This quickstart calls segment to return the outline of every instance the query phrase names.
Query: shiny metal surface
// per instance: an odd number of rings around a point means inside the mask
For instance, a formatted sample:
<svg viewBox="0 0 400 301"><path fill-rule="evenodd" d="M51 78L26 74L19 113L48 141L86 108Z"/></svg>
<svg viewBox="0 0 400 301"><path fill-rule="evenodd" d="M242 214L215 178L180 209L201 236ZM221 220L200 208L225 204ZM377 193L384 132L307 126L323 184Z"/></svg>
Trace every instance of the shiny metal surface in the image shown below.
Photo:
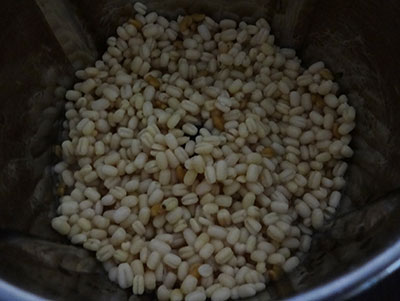
<svg viewBox="0 0 400 301"><path fill-rule="evenodd" d="M389 275L400 266L400 241L397 241L395 244L374 258L371 258L367 263L356 269L348 273L329 282L320 285L307 292L302 293L287 299L292 301L313 300L344 300L353 296L371 287L378 281Z"/></svg>
<svg viewBox="0 0 400 301"><path fill-rule="evenodd" d="M262 16L268 18L279 45L296 48L305 65L322 59L333 70L343 90L357 109L357 129L352 143L355 153L347 178L348 183L337 218L322 233L315 235L312 250L302 266L286 277L269 285L268 290L249 300L283 299L300 300L321 300L344 299L373 283L398 266L400 255L400 196L399 192L400 164L400 100L400 38L396 29L400 27L400 1L388 0L384 4L376 0L295 0L206 0L200 1L178 0L148 0L148 6L166 16L188 13L203 12L217 19L228 17L251 22ZM132 2L127 0L23 0L17 1L5 0L0 13L1 34L0 63L0 236L0 299L37 300L42 298L64 300L127 300L130 294L111 283L91 253L77 247L68 245L66 240L50 229L50 220L55 214L56 201L54 196L51 166L55 162L54 147L58 141L59 128L63 113L63 92L73 84L74 70L91 64L105 49L105 38L114 33L115 27L133 14ZM152 300L152 296L143 296L139 300Z"/></svg>

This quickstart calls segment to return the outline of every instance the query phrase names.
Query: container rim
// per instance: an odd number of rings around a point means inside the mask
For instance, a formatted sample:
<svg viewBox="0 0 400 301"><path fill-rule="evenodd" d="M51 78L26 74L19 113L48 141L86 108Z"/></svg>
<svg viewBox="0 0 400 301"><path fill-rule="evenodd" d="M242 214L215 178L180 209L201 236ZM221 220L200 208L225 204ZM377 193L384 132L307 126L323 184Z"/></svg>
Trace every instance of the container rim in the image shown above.
<svg viewBox="0 0 400 301"><path fill-rule="evenodd" d="M398 268L400 267L400 238L392 245L370 259L365 263L357 267L352 271L345 274L309 290L287 298L284 300L291 301L312 301L333 300L332 298L339 300L344 300L361 292L369 288L385 277L389 275ZM49 300L11 284L0 278L0 300L40 301Z"/></svg>
<svg viewBox="0 0 400 301"><path fill-rule="evenodd" d="M400 267L400 239L397 239L394 243L362 264L354 268L354 270L348 272L316 287L285 299L289 301L310 301L335 300L344 300L362 292L363 291L371 287L379 281L393 272Z"/></svg>

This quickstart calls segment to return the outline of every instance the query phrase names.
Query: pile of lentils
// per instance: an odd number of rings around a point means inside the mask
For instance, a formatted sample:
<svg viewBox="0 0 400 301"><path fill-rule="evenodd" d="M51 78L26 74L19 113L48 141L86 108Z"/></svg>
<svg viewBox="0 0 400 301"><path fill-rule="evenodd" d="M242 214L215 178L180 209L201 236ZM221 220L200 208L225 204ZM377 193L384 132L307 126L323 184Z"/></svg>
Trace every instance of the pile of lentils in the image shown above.
<svg viewBox="0 0 400 301"><path fill-rule="evenodd" d="M352 156L350 133L355 126L355 111L345 95L338 95L339 88L332 74L320 61L304 69L294 50L276 46L267 21L260 18L254 25L227 19L217 22L202 14L179 16L176 21L170 21L154 12L147 13L147 7L141 3L135 3L136 16L117 28L117 36L108 38L108 49L94 66L75 72L79 81L66 94L64 133L65 139L62 143L62 161L53 168L60 178L60 203L52 227L72 242L94 252L108 273L109 279L123 288L131 288L136 296L155 290L158 300L219 301L249 297L265 289L268 282L295 269L309 250L313 231L321 229L325 221L333 216L340 200L347 163L342 160Z"/></svg>

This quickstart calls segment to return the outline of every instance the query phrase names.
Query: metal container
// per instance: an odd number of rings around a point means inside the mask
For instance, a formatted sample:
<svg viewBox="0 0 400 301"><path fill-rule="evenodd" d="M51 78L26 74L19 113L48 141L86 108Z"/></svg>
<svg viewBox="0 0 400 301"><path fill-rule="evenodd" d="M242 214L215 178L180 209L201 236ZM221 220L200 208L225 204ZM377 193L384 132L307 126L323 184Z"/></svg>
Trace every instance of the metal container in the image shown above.
<svg viewBox="0 0 400 301"><path fill-rule="evenodd" d="M398 34L400 1L354 0L295 0L151 0L146 2L150 8L166 16L202 12L218 19L226 17L253 22L259 17L268 18L279 45L296 48L305 66L322 59L334 73L342 89L349 97L351 104L357 108L357 126L352 143L355 153L347 177L348 182L337 218L321 233L315 235L312 250L302 266L279 281L269 284L268 290L248 300L260 300L288 298L294 300L321 300L344 299L370 285L396 268L400 257L400 201L399 197L400 159L400 38ZM54 152L63 115L63 98L65 89L72 86L74 70L91 64L105 49L105 39L114 33L116 26L133 15L132 2L125 0L22 0L18 1L4 0L0 12L1 32L0 66L0 299L15 300L31 300L45 298L64 300L126 300L131 294L111 283L91 253L71 245L51 229L50 220L55 214L56 202L51 167L55 160ZM151 300L153 296L142 296L140 300Z"/></svg>

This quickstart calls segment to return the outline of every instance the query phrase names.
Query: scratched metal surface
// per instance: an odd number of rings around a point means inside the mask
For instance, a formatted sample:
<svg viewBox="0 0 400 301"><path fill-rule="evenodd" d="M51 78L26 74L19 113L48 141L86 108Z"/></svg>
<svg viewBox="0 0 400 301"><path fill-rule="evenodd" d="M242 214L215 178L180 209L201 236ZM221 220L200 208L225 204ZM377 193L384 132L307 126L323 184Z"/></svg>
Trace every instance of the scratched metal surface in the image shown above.
<svg viewBox="0 0 400 301"><path fill-rule="evenodd" d="M0 278L41 296L61 300L75 299L98 300L126 300L131 294L111 284L91 254L77 247L67 245L67 241L50 229L50 219L54 216L55 202L50 165L54 163L52 151L57 141L63 110L63 91L73 84L73 70L90 64L105 50L105 38L114 33L115 27L133 14L132 2L123 0L58 0L23 0L17 1L5 0L0 15L1 32L0 63L0 228ZM267 296L282 298L304 292L355 269L383 250L391 246L400 236L400 203L399 199L400 153L398 149L400 145L400 74L400 39L395 28L400 28L400 2L393 0L385 1L385 5L373 0L335 1L311 0L206 0L200 1L178 0L152 0L147 2L150 9L155 9L164 15L174 17L178 14L203 12L217 19L228 17L251 22L259 17L266 17L270 22L279 44L295 48L306 65L318 60L324 60L334 72L341 75L340 86L357 110L357 127L353 142L355 153L347 178L346 196L336 218L324 233L316 235L312 249L304 264L286 278L269 286L269 291L259 295L251 300L266 300ZM141 298L151 300L151 296Z"/></svg>

